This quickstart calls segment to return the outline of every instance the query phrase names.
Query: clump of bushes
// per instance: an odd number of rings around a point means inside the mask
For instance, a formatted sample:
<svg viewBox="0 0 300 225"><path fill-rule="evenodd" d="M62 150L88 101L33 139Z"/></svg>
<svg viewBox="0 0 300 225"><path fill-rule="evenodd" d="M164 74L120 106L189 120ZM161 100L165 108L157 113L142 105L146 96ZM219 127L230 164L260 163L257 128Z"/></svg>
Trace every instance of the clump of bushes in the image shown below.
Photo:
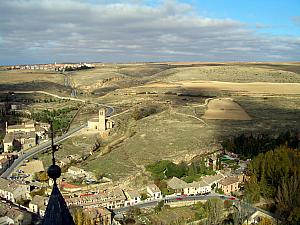
<svg viewBox="0 0 300 225"><path fill-rule="evenodd" d="M151 106L149 107L142 107L140 108L136 107L133 112L132 115L132 116L135 120L139 120L146 117L150 116L150 115L158 113L159 111L156 106Z"/></svg>

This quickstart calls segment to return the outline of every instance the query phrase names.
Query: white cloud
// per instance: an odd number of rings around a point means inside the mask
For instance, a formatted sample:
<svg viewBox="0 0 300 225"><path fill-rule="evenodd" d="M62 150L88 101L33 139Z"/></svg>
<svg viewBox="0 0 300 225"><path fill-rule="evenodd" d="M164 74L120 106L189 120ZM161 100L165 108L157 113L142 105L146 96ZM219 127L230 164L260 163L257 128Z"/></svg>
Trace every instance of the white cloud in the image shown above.
<svg viewBox="0 0 300 225"><path fill-rule="evenodd" d="M276 36L258 35L255 31L248 29L247 25L235 20L207 18L197 14L191 5L179 3L175 1L164 1L155 6L146 5L143 1L111 1L89 0L91 1L75 0L5 0L0 2L0 64L28 62L71 61L77 60L110 61L156 61L169 59L174 60L206 60L210 61L251 60L259 61L276 59L295 60L300 58L300 46L299 39Z"/></svg>

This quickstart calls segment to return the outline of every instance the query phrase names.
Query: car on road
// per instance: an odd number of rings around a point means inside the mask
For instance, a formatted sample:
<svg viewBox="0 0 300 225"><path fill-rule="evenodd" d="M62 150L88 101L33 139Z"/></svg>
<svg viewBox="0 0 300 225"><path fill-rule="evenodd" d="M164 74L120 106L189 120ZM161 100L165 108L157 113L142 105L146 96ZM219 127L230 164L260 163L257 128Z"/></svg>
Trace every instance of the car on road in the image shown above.
<svg viewBox="0 0 300 225"><path fill-rule="evenodd" d="M227 199L232 200L236 200L236 198L234 197L230 197Z"/></svg>
<svg viewBox="0 0 300 225"><path fill-rule="evenodd" d="M178 197L175 199L179 201L182 200L184 199L181 197Z"/></svg>

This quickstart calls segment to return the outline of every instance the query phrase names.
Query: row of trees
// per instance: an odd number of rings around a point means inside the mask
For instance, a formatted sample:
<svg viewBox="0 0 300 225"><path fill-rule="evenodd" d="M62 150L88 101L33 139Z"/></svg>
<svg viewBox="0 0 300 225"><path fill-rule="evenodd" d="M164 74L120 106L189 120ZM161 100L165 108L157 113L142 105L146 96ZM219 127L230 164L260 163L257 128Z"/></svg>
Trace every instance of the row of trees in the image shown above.
<svg viewBox="0 0 300 225"><path fill-rule="evenodd" d="M273 137L269 135L265 134L261 134L255 135L251 133L250 135L242 134L236 137L222 141L222 145L225 150L238 154L243 158L252 158L260 153L266 152L274 149L278 146L287 144L291 148L300 149L299 133L295 132L288 131L280 133L277 137Z"/></svg>
<svg viewBox="0 0 300 225"><path fill-rule="evenodd" d="M35 112L31 114L31 119L36 120L34 121L49 123L50 120L54 121L53 122L53 127L56 133L59 132L63 132L61 131L67 129L71 120L73 116L72 111L77 110L78 108L74 106L75 107L67 107L60 109L54 110L56 109L49 111L51 110L44 110L39 112Z"/></svg>
<svg viewBox="0 0 300 225"><path fill-rule="evenodd" d="M285 224L300 224L300 154L299 150L289 148L288 146L281 146L265 153L261 153L252 160L248 167L251 178L246 184L245 189L245 197L250 202L258 202L261 196L265 198L275 200L276 213L286 220Z"/></svg>

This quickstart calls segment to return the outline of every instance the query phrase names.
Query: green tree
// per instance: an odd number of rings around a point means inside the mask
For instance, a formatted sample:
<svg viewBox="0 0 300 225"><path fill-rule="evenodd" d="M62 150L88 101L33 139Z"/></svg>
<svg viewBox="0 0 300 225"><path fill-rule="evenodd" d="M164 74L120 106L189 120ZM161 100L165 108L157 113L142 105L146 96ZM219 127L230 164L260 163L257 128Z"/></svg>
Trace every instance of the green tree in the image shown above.
<svg viewBox="0 0 300 225"><path fill-rule="evenodd" d="M251 176L248 182L246 183L245 188L245 200L250 203L254 203L259 201L260 197L260 187L255 176Z"/></svg>
<svg viewBox="0 0 300 225"><path fill-rule="evenodd" d="M48 175L46 171L39 171L41 172L36 172L35 175L35 179L38 181L43 182L47 182L49 179Z"/></svg>
<svg viewBox="0 0 300 225"><path fill-rule="evenodd" d="M148 198L147 194L145 193L141 193L141 200L144 200Z"/></svg>
<svg viewBox="0 0 300 225"><path fill-rule="evenodd" d="M160 201L154 209L156 212L160 212L164 206L164 201L162 201L164 200Z"/></svg>

